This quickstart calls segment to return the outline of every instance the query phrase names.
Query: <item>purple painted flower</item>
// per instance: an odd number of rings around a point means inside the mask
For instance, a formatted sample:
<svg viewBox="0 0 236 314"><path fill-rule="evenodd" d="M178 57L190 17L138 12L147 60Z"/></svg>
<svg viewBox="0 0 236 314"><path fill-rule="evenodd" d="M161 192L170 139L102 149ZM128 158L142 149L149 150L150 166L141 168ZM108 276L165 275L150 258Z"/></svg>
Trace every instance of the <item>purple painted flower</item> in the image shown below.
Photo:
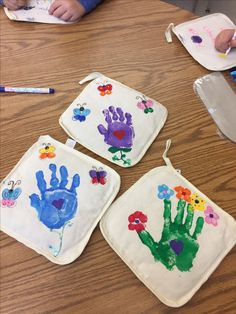
<svg viewBox="0 0 236 314"><path fill-rule="evenodd" d="M104 135L104 141L109 145L115 148L131 148L133 144L134 130L132 124L132 117L130 113L124 113L122 109L118 107L109 106L109 108L104 110L103 111L104 116L107 123L107 129L102 124L98 125L98 130L100 134Z"/></svg>
<svg viewBox="0 0 236 314"><path fill-rule="evenodd" d="M163 184L158 186L158 192L157 190L158 196L161 199L167 199L167 200L174 195L174 191L167 186L168 185Z"/></svg>
<svg viewBox="0 0 236 314"><path fill-rule="evenodd" d="M211 224L215 226L217 226L218 222L217 220L219 219L219 215L218 214L214 212L213 208L211 206L207 206L206 210L204 211L205 217L205 222L209 224Z"/></svg>

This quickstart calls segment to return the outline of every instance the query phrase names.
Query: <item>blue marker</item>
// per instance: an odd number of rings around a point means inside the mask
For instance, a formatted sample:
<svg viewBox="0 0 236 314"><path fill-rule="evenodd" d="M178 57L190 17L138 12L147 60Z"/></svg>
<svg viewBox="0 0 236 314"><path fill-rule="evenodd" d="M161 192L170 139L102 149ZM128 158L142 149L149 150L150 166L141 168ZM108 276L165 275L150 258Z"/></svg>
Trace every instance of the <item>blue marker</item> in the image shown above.
<svg viewBox="0 0 236 314"><path fill-rule="evenodd" d="M229 73L232 75L236 75L236 70Z"/></svg>
<svg viewBox="0 0 236 314"><path fill-rule="evenodd" d="M15 87L8 87L0 86L0 92L7 92L24 93L29 93L46 94L51 94L55 93L55 90L52 88L33 88Z"/></svg>

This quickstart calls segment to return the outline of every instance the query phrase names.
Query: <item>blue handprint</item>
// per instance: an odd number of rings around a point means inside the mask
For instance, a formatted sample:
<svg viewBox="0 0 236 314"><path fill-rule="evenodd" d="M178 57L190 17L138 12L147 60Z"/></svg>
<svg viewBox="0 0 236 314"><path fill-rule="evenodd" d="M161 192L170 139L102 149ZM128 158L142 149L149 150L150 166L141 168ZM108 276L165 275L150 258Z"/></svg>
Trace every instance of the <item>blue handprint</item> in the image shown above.
<svg viewBox="0 0 236 314"><path fill-rule="evenodd" d="M103 111L104 116L107 123L107 130L102 124L98 125L98 130L100 134L104 135L104 142L111 146L108 151L114 154L120 151L120 158L115 155L112 159L115 160L122 160L126 164L130 165L131 163L130 159L125 159L126 155L125 153L132 151L133 139L135 135L134 130L132 124L132 117L130 113L124 113L122 109L118 107L116 108L113 106L109 106L109 108L104 110Z"/></svg>
<svg viewBox="0 0 236 314"><path fill-rule="evenodd" d="M67 189L66 187L68 183L68 172L66 166L61 166L59 170L61 176L61 180L60 182L56 175L57 168L55 164L50 164L49 167L52 173L51 174L50 186L51 187L47 188L45 179L43 171L36 172L37 185L41 194L41 199L38 194L33 194L29 196L32 205L37 211L39 220L47 227L52 231L55 229L61 229L61 232L58 232L60 240L59 250L54 250L54 255L57 256L61 249L64 229L65 227L75 215L78 205L76 189L80 184L80 177L77 173L73 176L72 183L70 189Z"/></svg>

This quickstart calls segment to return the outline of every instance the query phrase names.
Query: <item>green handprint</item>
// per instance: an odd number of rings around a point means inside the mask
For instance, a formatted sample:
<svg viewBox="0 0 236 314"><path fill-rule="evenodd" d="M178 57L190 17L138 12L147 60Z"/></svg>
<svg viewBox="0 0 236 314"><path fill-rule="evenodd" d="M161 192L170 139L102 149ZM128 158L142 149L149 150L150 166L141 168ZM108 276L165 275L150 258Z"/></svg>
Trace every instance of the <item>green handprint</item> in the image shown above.
<svg viewBox="0 0 236 314"><path fill-rule="evenodd" d="M175 265L180 271L189 271L193 265L193 261L199 249L199 244L197 243L197 239L201 232L204 224L204 220L202 217L198 217L194 231L191 236L190 231L192 225L194 213L191 204L187 204L187 215L184 222L183 221L184 212L186 205L186 201L179 199L177 207L177 214L173 223L171 220L171 201L164 198L164 224L161 238L159 242L155 242L149 232L145 230L145 225L143 224L147 221L147 217L142 212L136 212L129 216L129 230L136 230L140 239L150 250L156 261L160 261L169 270L173 270Z"/></svg>

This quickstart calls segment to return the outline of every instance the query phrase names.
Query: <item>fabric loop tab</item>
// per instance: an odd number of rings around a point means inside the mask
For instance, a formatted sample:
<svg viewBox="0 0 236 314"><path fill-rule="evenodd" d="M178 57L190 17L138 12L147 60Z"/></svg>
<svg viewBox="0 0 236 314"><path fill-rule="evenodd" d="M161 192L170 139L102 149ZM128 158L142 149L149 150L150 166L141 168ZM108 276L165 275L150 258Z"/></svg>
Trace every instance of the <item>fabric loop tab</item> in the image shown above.
<svg viewBox="0 0 236 314"><path fill-rule="evenodd" d="M76 144L76 141L72 139L68 138L65 144L66 145L69 147L74 148Z"/></svg>
<svg viewBox="0 0 236 314"><path fill-rule="evenodd" d="M165 32L165 36L168 43L171 43L172 41L172 37L171 32L174 27L174 24L172 23L170 23Z"/></svg>
<svg viewBox="0 0 236 314"><path fill-rule="evenodd" d="M171 145L171 139L168 139L166 142L166 147L164 152L162 156L167 166L169 166L173 167L171 162L169 158L167 157L167 153Z"/></svg>
<svg viewBox="0 0 236 314"><path fill-rule="evenodd" d="M83 79L80 81L79 82L80 85L84 84L86 82L91 81L95 79L103 76L101 73L97 72L93 72L91 73Z"/></svg>

